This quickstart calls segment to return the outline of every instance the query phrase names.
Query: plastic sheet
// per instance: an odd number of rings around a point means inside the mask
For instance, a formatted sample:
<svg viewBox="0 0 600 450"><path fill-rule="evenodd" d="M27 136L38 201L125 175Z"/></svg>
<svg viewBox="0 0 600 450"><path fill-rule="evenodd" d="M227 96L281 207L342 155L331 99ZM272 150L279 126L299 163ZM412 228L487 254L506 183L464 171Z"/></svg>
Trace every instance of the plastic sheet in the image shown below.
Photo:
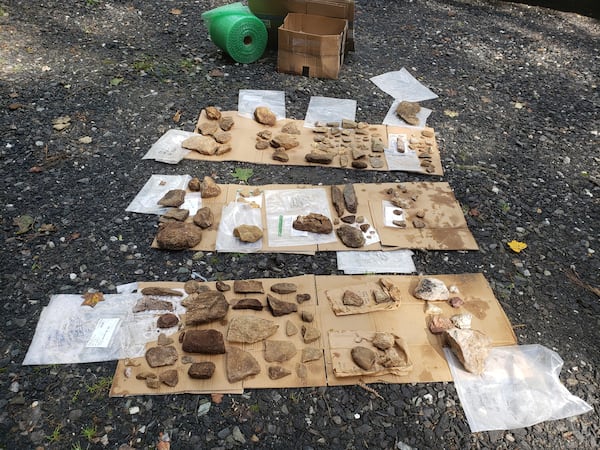
<svg viewBox="0 0 600 450"><path fill-rule="evenodd" d="M254 111L259 106L266 106L273 112L278 120L284 119L286 118L285 95L285 91L265 90L260 90L240 89L238 96L238 114L245 117L254 118Z"/></svg>
<svg viewBox="0 0 600 450"><path fill-rule="evenodd" d="M125 211L131 212L162 215L168 209L156 203L170 190L175 189L186 189L188 184L191 179L190 175L155 175L151 176L144 186L128 206ZM196 200L191 200L196 208L201 207L201 197L197 196ZM186 202L188 196L186 194Z"/></svg>
<svg viewBox="0 0 600 450"><path fill-rule="evenodd" d="M196 133L171 129L164 134L153 144L148 152L144 155L142 159L151 159L160 162L172 164L176 164L184 158L191 150L184 149L181 145L184 140Z"/></svg>
<svg viewBox="0 0 600 450"><path fill-rule="evenodd" d="M544 421L560 419L585 413L593 409L589 404L572 394L560 383L559 375L564 362L557 353L541 345L532 345L497 347L492 349L487 359L484 373L480 376L467 372L449 349L444 349L452 374L457 392L472 432L513 429L530 426Z"/></svg>
<svg viewBox="0 0 600 450"><path fill-rule="evenodd" d="M370 78L371 81L382 90L395 99L417 102L432 99L436 99L438 96L418 81L403 67L400 71L389 72Z"/></svg>
<svg viewBox="0 0 600 450"><path fill-rule="evenodd" d="M426 126L427 117L428 118L432 112L432 110L427 108L421 107L420 111L415 115L419 120L419 124L415 126L410 125L398 117L396 110L399 104L403 100L396 99L392 104L385 117L382 123L385 125L396 126L411 127L422 128Z"/></svg>
<svg viewBox="0 0 600 450"><path fill-rule="evenodd" d="M235 237L233 232L236 227L242 225L254 225L263 229L261 208L252 208L249 204L238 202L233 202L223 207L223 208L216 241L216 250L219 252L231 252L250 253L259 251L262 247L262 238L253 243L244 242Z"/></svg>
<svg viewBox="0 0 600 450"><path fill-rule="evenodd" d="M304 122L304 126L308 128L313 128L316 122L340 122L344 119L355 120L357 100L315 96L311 96Z"/></svg>
<svg viewBox="0 0 600 450"><path fill-rule="evenodd" d="M365 252L355 251L343 251L337 252L337 262L338 270L342 270L345 274L388 273L401 273L403 274L416 272L416 268L412 258L413 252L410 250L395 250L391 251L369 251Z"/></svg>
<svg viewBox="0 0 600 450"><path fill-rule="evenodd" d="M240 63L252 63L259 59L264 53L267 43L267 32L264 23L251 12L248 7L238 2L213 9L202 14L202 18L206 24L212 41L236 61Z"/></svg>

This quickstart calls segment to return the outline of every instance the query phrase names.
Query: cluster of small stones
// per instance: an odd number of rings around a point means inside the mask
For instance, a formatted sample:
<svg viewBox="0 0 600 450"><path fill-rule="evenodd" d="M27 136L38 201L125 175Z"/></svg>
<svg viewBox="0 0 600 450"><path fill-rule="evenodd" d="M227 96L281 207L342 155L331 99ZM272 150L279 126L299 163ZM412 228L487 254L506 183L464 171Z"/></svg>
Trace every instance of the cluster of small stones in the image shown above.
<svg viewBox="0 0 600 450"><path fill-rule="evenodd" d="M409 140L409 148L417 152L421 167L428 173L434 173L435 169L432 158L433 152L433 147L435 142L433 129L423 129L420 136L412 136Z"/></svg>
<svg viewBox="0 0 600 450"><path fill-rule="evenodd" d="M427 227L425 210L420 209L408 212L413 209L418 198L416 194L411 194L404 185L399 184L393 188L388 188L385 192L389 197L389 201L399 209L393 211L394 215L398 215L398 219L392 221L393 225L400 228L407 228L407 219L410 214L412 227L419 229Z"/></svg>
<svg viewBox="0 0 600 450"><path fill-rule="evenodd" d="M198 134L190 137L182 142L182 147L188 149L192 150L204 155L221 155L231 151L231 147L230 143L232 137L230 131L234 124L234 119L230 116L223 116L219 110L213 106L205 107L205 113L208 120L200 123L197 128Z"/></svg>

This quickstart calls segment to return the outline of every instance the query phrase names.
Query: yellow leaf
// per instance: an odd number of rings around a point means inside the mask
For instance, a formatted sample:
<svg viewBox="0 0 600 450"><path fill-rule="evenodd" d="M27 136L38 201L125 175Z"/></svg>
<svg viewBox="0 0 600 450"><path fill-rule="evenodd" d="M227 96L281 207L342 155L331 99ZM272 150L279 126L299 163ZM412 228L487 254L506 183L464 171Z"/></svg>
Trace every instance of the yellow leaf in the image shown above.
<svg viewBox="0 0 600 450"><path fill-rule="evenodd" d="M81 296L85 299L84 300L81 305L83 306L87 306L94 307L98 303L101 301L104 301L103 294L100 292L91 293L93 292L88 292Z"/></svg>
<svg viewBox="0 0 600 450"><path fill-rule="evenodd" d="M521 109L525 106L523 104L519 102L515 102L514 107L517 109Z"/></svg>
<svg viewBox="0 0 600 450"><path fill-rule="evenodd" d="M458 117L459 113L458 112L446 109L445 111L444 109L444 114L449 117L453 118Z"/></svg>
<svg viewBox="0 0 600 450"><path fill-rule="evenodd" d="M174 8L170 10L170 13L174 15L180 15L182 12L183 11L177 8Z"/></svg>
<svg viewBox="0 0 600 450"><path fill-rule="evenodd" d="M526 248L527 248L527 244L523 242L515 241L517 240L513 240L509 242L508 243L508 247L509 245L510 249L517 253L519 253Z"/></svg>
<svg viewBox="0 0 600 450"><path fill-rule="evenodd" d="M175 123L178 123L180 121L182 112L181 110L177 110L172 119Z"/></svg>

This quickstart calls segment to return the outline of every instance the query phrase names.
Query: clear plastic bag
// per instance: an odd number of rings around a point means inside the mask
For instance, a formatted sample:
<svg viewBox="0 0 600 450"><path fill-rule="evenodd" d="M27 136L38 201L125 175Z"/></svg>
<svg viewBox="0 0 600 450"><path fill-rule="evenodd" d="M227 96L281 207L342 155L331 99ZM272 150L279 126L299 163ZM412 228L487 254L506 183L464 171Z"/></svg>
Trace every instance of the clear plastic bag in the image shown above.
<svg viewBox="0 0 600 450"><path fill-rule="evenodd" d="M305 116L304 126L308 128L314 127L316 122L341 122L342 119L355 120L357 101L352 99L342 99L316 96L312 96Z"/></svg>
<svg viewBox="0 0 600 450"><path fill-rule="evenodd" d="M188 184L191 179L190 175L159 175L153 174L129 205L127 206L126 211L131 212L160 215L165 213L168 208L156 204L169 190L176 189L186 189ZM198 206L198 198L194 203L197 208L201 207L201 198Z"/></svg>
<svg viewBox="0 0 600 450"><path fill-rule="evenodd" d="M253 208L250 204L235 201L223 207L221 218L216 241L216 250L219 252L231 252L250 253L259 251L262 247L262 238L255 242L244 242L234 236L233 232L235 228L241 225L255 225L263 230L261 208Z"/></svg>
<svg viewBox="0 0 600 450"><path fill-rule="evenodd" d="M275 115L277 120L286 119L285 95L285 91L265 90L260 90L240 89L238 96L238 114L245 117L253 118L255 109L260 106L268 107Z"/></svg>

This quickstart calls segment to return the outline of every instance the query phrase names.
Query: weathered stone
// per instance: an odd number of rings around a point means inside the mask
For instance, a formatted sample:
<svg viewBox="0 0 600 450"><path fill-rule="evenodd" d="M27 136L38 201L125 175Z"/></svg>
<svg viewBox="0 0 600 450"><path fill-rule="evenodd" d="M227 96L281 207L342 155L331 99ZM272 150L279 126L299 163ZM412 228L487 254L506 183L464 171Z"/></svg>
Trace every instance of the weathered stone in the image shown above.
<svg viewBox="0 0 600 450"><path fill-rule="evenodd" d="M257 133L257 138L268 141L272 138L272 131L267 129L263 130L262 130Z"/></svg>
<svg viewBox="0 0 600 450"><path fill-rule="evenodd" d="M419 124L419 120L416 115L417 115L421 108L417 102L401 101L398 105L396 109L396 114L403 120L408 124L415 126Z"/></svg>
<svg viewBox="0 0 600 450"><path fill-rule="evenodd" d="M226 352L223 335L220 331L213 329L203 329L201 330L189 330L185 332L182 344L182 350L188 353L215 354L222 354Z"/></svg>
<svg viewBox="0 0 600 450"><path fill-rule="evenodd" d="M264 343L264 359L268 362L283 362L288 360L295 356L297 352L295 345L291 341L277 340L265 340Z"/></svg>
<svg viewBox="0 0 600 450"><path fill-rule="evenodd" d="M308 162L322 164L331 164L335 155L331 153L321 152L310 152L305 155L305 160Z"/></svg>
<svg viewBox="0 0 600 450"><path fill-rule="evenodd" d="M372 292L374 302L377 304L392 302L393 300L389 295L388 293L383 291L383 290L378 289L374 289Z"/></svg>
<svg viewBox="0 0 600 450"><path fill-rule="evenodd" d="M464 300L460 297L455 296L448 299L448 303L454 308L458 308L462 306L464 304Z"/></svg>
<svg viewBox="0 0 600 450"><path fill-rule="evenodd" d="M351 349L351 356L356 365L358 365L361 369L366 370L371 370L376 361L377 357L376 352L369 348L361 346L357 346Z"/></svg>
<svg viewBox="0 0 600 450"><path fill-rule="evenodd" d="M189 355L183 355L181 358L181 363L184 364L193 364L195 361L193 357Z"/></svg>
<svg viewBox="0 0 600 450"><path fill-rule="evenodd" d="M389 278L380 278L379 283L385 291L386 291L393 301L400 303L402 300L402 292L399 286L398 286Z"/></svg>
<svg viewBox="0 0 600 450"><path fill-rule="evenodd" d="M308 347L304 347L301 354L301 359L302 363L304 363L316 360L321 358L323 354L321 349L320 348Z"/></svg>
<svg viewBox="0 0 600 450"><path fill-rule="evenodd" d="M451 321L447 318L441 315L433 315L430 320L428 326L430 332L434 334L439 334L454 327Z"/></svg>
<svg viewBox="0 0 600 450"><path fill-rule="evenodd" d="M311 295L307 293L303 293L301 294L297 294L296 297L296 302L300 304L310 300L311 299Z"/></svg>
<svg viewBox="0 0 600 450"><path fill-rule="evenodd" d="M337 186L333 185L331 187L331 192L332 202L336 211L338 216L340 217L344 214L345 208L342 191Z"/></svg>
<svg viewBox="0 0 600 450"><path fill-rule="evenodd" d="M232 309L237 310L246 309L260 311L263 309L263 305L259 299L253 298L242 298L237 301L233 304Z"/></svg>
<svg viewBox="0 0 600 450"><path fill-rule="evenodd" d="M216 107L212 106L209 106L205 108L206 117L211 120L218 120L222 118L221 113Z"/></svg>
<svg viewBox="0 0 600 450"><path fill-rule="evenodd" d="M353 184L348 183L344 185L343 192L344 201L346 208L349 212L354 214L357 212L358 202L354 188Z"/></svg>
<svg viewBox="0 0 600 450"><path fill-rule="evenodd" d="M229 131L234 125L234 119L230 116L223 116L219 121L219 127L224 131Z"/></svg>
<svg viewBox="0 0 600 450"><path fill-rule="evenodd" d="M195 379L209 379L213 376L216 367L214 363L209 361L203 361L205 362L192 363L188 369L188 377Z"/></svg>
<svg viewBox="0 0 600 450"><path fill-rule="evenodd" d="M369 160L369 164L370 164L372 168L377 168L375 169L383 168L385 165L383 158L379 157L370 157Z"/></svg>
<svg viewBox="0 0 600 450"><path fill-rule="evenodd" d="M291 371L281 366L269 366L268 369L268 375L271 380L275 380L280 379L291 374Z"/></svg>
<svg viewBox="0 0 600 450"><path fill-rule="evenodd" d="M160 328L170 328L176 326L179 322L179 318L174 314L168 313L160 316L157 320L157 327Z"/></svg>
<svg viewBox="0 0 600 450"><path fill-rule="evenodd" d="M297 216L292 225L294 229L304 231L321 234L326 234L330 233L333 229L333 225L330 219L322 214L315 213L311 213L305 216Z"/></svg>
<svg viewBox="0 0 600 450"><path fill-rule="evenodd" d="M187 294L191 294L197 292L204 292L210 290L209 286L206 285L199 282L195 280L189 280L184 283L184 290Z"/></svg>
<svg viewBox="0 0 600 450"><path fill-rule="evenodd" d="M229 304L222 293L217 291L208 291L204 292L198 292L191 294L180 303L188 309L185 315L185 322L188 326L208 323L223 318L227 313L229 308Z"/></svg>
<svg viewBox="0 0 600 450"><path fill-rule="evenodd" d="M274 334L277 330L279 326L273 321L253 316L239 316L233 318L230 323L227 333L227 339L229 342L248 343L255 343L266 339Z"/></svg>
<svg viewBox="0 0 600 450"><path fill-rule="evenodd" d="M371 140L371 151L376 153L380 153L384 152L385 148L383 141L380 137L372 137ZM378 159L382 159L380 158L378 157Z"/></svg>
<svg viewBox="0 0 600 450"><path fill-rule="evenodd" d="M297 304L295 303L284 301L273 296L267 293L267 302L272 314L276 317L284 315L289 314L298 310Z"/></svg>
<svg viewBox="0 0 600 450"><path fill-rule="evenodd" d="M239 293L264 293L264 290L262 282L258 280L235 280L233 287L234 292Z"/></svg>
<svg viewBox="0 0 600 450"><path fill-rule="evenodd" d="M230 133L225 131L219 130L214 133L214 138L217 143L222 144L226 144L230 141L232 137ZM223 152L221 153L225 153L227 152Z"/></svg>
<svg viewBox="0 0 600 450"><path fill-rule="evenodd" d="M154 296L172 296L181 297L184 295L180 291L173 289L166 288L157 286L149 286L142 289L141 292L143 295Z"/></svg>
<svg viewBox="0 0 600 450"><path fill-rule="evenodd" d="M365 169L369 166L368 165L367 161L361 160L353 160L351 164L352 167L358 169Z"/></svg>
<svg viewBox="0 0 600 450"><path fill-rule="evenodd" d="M255 109L254 113L254 117L257 122L264 125L270 126L274 126L277 121L276 115L267 107L263 106L260 106Z"/></svg>
<svg viewBox="0 0 600 450"><path fill-rule="evenodd" d="M400 228L406 228L406 221L404 220L392 220L392 224Z"/></svg>
<svg viewBox="0 0 600 450"><path fill-rule="evenodd" d="M188 183L188 189L191 191L195 192L199 192L201 187L201 182L197 177L193 177Z"/></svg>
<svg viewBox="0 0 600 450"><path fill-rule="evenodd" d="M226 292L231 290L231 286L226 283L222 281L217 281L216 284L216 289L221 292Z"/></svg>
<svg viewBox="0 0 600 450"><path fill-rule="evenodd" d="M139 312L156 310L158 311L162 310L169 311L174 311L174 306L170 301L162 300L148 296L144 296L139 300L137 301L132 310L132 312L137 313Z"/></svg>
<svg viewBox="0 0 600 450"><path fill-rule="evenodd" d="M182 250L192 248L199 244L202 238L202 229L191 223L185 222L170 222L161 225L156 237L157 244L159 248L167 250Z"/></svg>
<svg viewBox="0 0 600 450"><path fill-rule="evenodd" d="M368 155L368 151L365 149L358 147L354 147L351 151L351 155L353 160L358 160L362 158L364 158Z"/></svg>
<svg viewBox="0 0 600 450"><path fill-rule="evenodd" d="M149 366L153 368L158 367L166 366L175 364L178 358L178 353L176 348L172 346L161 346L157 347L153 347L147 350L145 356L147 362Z"/></svg>
<svg viewBox="0 0 600 450"><path fill-rule="evenodd" d="M198 126L198 130L202 135L207 136L211 136L215 134L219 128L216 122L211 121L209 122L204 122L199 124Z"/></svg>
<svg viewBox="0 0 600 450"><path fill-rule="evenodd" d="M354 121L349 119L342 119L341 126L342 128L347 129L353 129L357 128L357 122Z"/></svg>
<svg viewBox="0 0 600 450"><path fill-rule="evenodd" d="M228 144L223 144L219 145L215 153L215 155L222 155L231 151L232 149L231 145L227 143Z"/></svg>
<svg viewBox="0 0 600 450"><path fill-rule="evenodd" d="M157 345L160 346L167 346L173 344L173 339L169 337L165 334L164 333L160 333L157 340Z"/></svg>
<svg viewBox="0 0 600 450"><path fill-rule="evenodd" d="M491 342L490 338L480 331L469 329L464 329L452 328L446 331L446 339L451 349L465 368L469 372L479 375L485 370L485 362L489 353Z"/></svg>
<svg viewBox="0 0 600 450"><path fill-rule="evenodd" d="M343 294L342 298L342 302L344 305L351 306L362 306L364 303L364 299L358 294L353 291L349 290L346 290Z"/></svg>
<svg viewBox="0 0 600 450"><path fill-rule="evenodd" d="M300 130L297 125L296 122L291 121L287 123L281 128L281 132L284 133L297 135L301 134Z"/></svg>
<svg viewBox="0 0 600 450"><path fill-rule="evenodd" d="M318 340L321 336L320 330L315 327L308 325L302 325L301 329L301 333L303 338L304 343L308 344Z"/></svg>
<svg viewBox="0 0 600 450"><path fill-rule="evenodd" d="M171 387L175 387L178 383L178 371L175 369L171 369L160 373L159 377L159 381L160 381L166 385Z"/></svg>
<svg viewBox="0 0 600 450"><path fill-rule="evenodd" d="M421 131L421 135L424 137L429 138L434 137L434 131L430 129L424 129Z"/></svg>
<svg viewBox="0 0 600 450"><path fill-rule="evenodd" d="M301 312L301 319L303 322L312 323L314 320L314 315L312 312L304 310L304 311Z"/></svg>
<svg viewBox="0 0 600 450"><path fill-rule="evenodd" d="M416 218L412 221L413 226L418 229L425 228L426 226L426 224L423 220Z"/></svg>
<svg viewBox="0 0 600 450"><path fill-rule="evenodd" d="M357 248L361 247L365 244L366 240L361 230L358 228L346 224L342 224L336 231L337 235L344 245L351 248Z"/></svg>
<svg viewBox="0 0 600 450"><path fill-rule="evenodd" d="M193 135L184 140L181 145L184 148L195 151L201 154L208 155L214 155L218 147L218 143L214 139L212 136L197 135Z"/></svg>
<svg viewBox="0 0 600 450"><path fill-rule="evenodd" d="M269 141L260 139L258 139L255 144L255 149L260 150L264 150L271 147L270 146Z"/></svg>
<svg viewBox="0 0 600 450"><path fill-rule="evenodd" d="M444 282L438 279L429 277L425 277L420 279L418 284L414 292L414 297L428 301L435 301L448 300L449 296L449 292Z"/></svg>
<svg viewBox="0 0 600 450"><path fill-rule="evenodd" d="M464 313L462 314L457 314L450 317L450 319L454 326L461 329L470 329L471 327L472 319L472 315L468 313Z"/></svg>
<svg viewBox="0 0 600 450"><path fill-rule="evenodd" d="M257 226L253 225L242 224L234 228L233 235L239 239L243 242L247 242L252 243L256 242L263 237L263 232L261 228Z"/></svg>
<svg viewBox="0 0 600 450"><path fill-rule="evenodd" d="M205 176L202 181L200 190L202 198L211 198L216 197L221 194L221 189L216 183L210 176Z"/></svg>
<svg viewBox="0 0 600 450"><path fill-rule="evenodd" d="M394 367L405 366L407 362L407 359L400 356L394 347L384 350L384 355L378 358L378 362L384 367L389 368Z"/></svg>
<svg viewBox="0 0 600 450"><path fill-rule="evenodd" d="M250 353L234 346L228 348L226 356L226 372L228 380L231 383L241 381L250 376L258 374L261 370L258 362Z"/></svg>
<svg viewBox="0 0 600 450"><path fill-rule="evenodd" d="M288 320L286 323L286 326L285 330L287 337L292 336L298 333L299 330L298 329L294 323L292 321Z"/></svg>
<svg viewBox="0 0 600 450"><path fill-rule="evenodd" d="M426 214L424 210L419 210L416 212L416 216L421 219L424 218Z"/></svg>
<svg viewBox="0 0 600 450"><path fill-rule="evenodd" d="M284 162L288 162L289 160L289 155L283 150L279 150L278 148L272 155L272 159L277 161Z"/></svg>
<svg viewBox="0 0 600 450"><path fill-rule="evenodd" d="M428 315L438 315L443 313L442 309L431 302L427 302L427 304L425 310L425 314Z"/></svg>
<svg viewBox="0 0 600 450"><path fill-rule="evenodd" d="M289 150L298 146L299 146L299 142L293 135L287 134L278 134L273 137L269 144L275 148L282 148L286 150Z"/></svg>
<svg viewBox="0 0 600 450"><path fill-rule="evenodd" d="M139 380L154 379L158 379L157 373L145 371L144 372L137 373L135 378Z"/></svg>
<svg viewBox="0 0 600 450"><path fill-rule="evenodd" d="M201 207L196 213L193 217L193 222L198 226L203 229L209 228L214 222L214 215L209 207Z"/></svg>
<svg viewBox="0 0 600 450"><path fill-rule="evenodd" d="M343 154L341 155L340 156L340 166L343 167L347 167L349 163L349 159L348 155L344 154Z"/></svg>
<svg viewBox="0 0 600 450"><path fill-rule="evenodd" d="M354 215L349 215L347 216L341 217L341 221L348 224L352 224L355 223L356 219L356 216Z"/></svg>
<svg viewBox="0 0 600 450"><path fill-rule="evenodd" d="M295 283L287 282L280 282L272 285L270 289L274 292L280 294L286 294L293 293L297 291L297 286Z"/></svg>
<svg viewBox="0 0 600 450"><path fill-rule="evenodd" d="M390 333L380 332L376 332L373 338L372 345L381 350L386 350L394 346L395 340L394 336Z"/></svg>
<svg viewBox="0 0 600 450"><path fill-rule="evenodd" d="M146 378L145 381L146 386L151 389L158 389L160 386L160 381L157 376L157 378Z"/></svg>
<svg viewBox="0 0 600 450"><path fill-rule="evenodd" d="M182 189L172 189L167 192L157 203L159 205L169 207L173 207L177 208L183 204L185 200L186 191Z"/></svg>
<svg viewBox="0 0 600 450"><path fill-rule="evenodd" d="M185 209L177 208L170 208L161 216L161 220L168 220L185 221L189 215L189 210Z"/></svg>

